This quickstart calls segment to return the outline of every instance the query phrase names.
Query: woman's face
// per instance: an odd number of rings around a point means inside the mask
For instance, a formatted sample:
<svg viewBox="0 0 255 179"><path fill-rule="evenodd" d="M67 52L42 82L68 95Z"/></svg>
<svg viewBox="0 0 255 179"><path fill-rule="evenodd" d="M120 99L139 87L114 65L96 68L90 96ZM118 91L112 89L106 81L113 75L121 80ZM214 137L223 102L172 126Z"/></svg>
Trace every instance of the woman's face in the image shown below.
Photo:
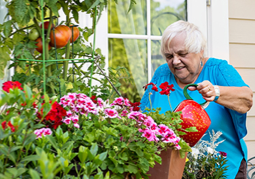
<svg viewBox="0 0 255 179"><path fill-rule="evenodd" d="M202 68L201 66L201 62L203 54L203 50L199 53L195 54L196 53L188 53L188 51L185 47L185 40L186 34L184 33L180 33L172 39L171 44L170 42L169 48L165 48L166 51L164 52L165 54L166 60L171 71L175 76L177 83L182 86L187 84L194 83L196 79L197 79Z"/></svg>

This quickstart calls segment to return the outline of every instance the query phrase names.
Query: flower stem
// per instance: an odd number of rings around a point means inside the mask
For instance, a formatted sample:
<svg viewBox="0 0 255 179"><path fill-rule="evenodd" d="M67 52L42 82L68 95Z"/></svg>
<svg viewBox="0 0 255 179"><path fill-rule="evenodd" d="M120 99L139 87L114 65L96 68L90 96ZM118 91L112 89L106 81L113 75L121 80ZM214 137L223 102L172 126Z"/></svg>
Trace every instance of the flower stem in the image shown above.
<svg viewBox="0 0 255 179"><path fill-rule="evenodd" d="M153 93L149 93L149 97L151 112L152 110L152 105L150 95Z"/></svg>
<svg viewBox="0 0 255 179"><path fill-rule="evenodd" d="M168 100L170 107L171 111L173 111L171 106L170 99L170 95L166 95L168 96Z"/></svg>

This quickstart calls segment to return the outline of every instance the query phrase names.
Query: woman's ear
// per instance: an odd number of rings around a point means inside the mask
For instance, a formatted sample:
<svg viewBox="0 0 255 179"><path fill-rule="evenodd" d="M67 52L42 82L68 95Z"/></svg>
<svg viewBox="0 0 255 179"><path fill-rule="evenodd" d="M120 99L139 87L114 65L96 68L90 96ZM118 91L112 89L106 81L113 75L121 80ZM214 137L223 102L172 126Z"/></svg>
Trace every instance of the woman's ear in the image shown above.
<svg viewBox="0 0 255 179"><path fill-rule="evenodd" d="M200 58L203 58L204 56L204 50L201 50L200 53Z"/></svg>

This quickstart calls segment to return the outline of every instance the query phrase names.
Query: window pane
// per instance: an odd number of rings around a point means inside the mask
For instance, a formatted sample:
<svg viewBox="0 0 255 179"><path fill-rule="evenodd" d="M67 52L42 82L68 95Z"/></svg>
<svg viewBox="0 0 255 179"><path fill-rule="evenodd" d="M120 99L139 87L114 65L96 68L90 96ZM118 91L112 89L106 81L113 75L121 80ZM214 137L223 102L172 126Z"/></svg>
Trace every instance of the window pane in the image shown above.
<svg viewBox="0 0 255 179"><path fill-rule="evenodd" d="M187 13L186 8L186 0L150 0L151 4L151 34L154 35L161 36L165 28L172 23L179 20L186 20Z"/></svg>
<svg viewBox="0 0 255 179"><path fill-rule="evenodd" d="M147 84L148 73L147 64L147 40L120 39L109 39L109 67L112 67L114 69L118 69L118 67L125 67L130 74L130 78L128 78L128 74L123 70L124 69L120 70L117 76L121 78L120 81L121 85L120 92L124 98L128 98L132 102L139 102L144 92L142 87Z"/></svg>
<svg viewBox="0 0 255 179"><path fill-rule="evenodd" d="M163 58L160 51L161 45L161 41L159 40L152 40L151 47L151 71L152 77L154 73L159 66L167 62L163 59Z"/></svg>
<svg viewBox="0 0 255 179"><path fill-rule="evenodd" d="M130 0L118 0L118 1L117 5L114 1L115 0L110 0L108 4L108 33L123 34L129 34L146 35L147 33L147 27L146 4L146 0L138 1L135 2L137 3L133 6L132 10L128 12L129 6L130 4Z"/></svg>
<svg viewBox="0 0 255 179"><path fill-rule="evenodd" d="M3 24L4 20L5 15L6 17L7 11L8 13L6 6L5 8L6 2L4 0L0 0L0 24ZM0 88L2 88L2 84L6 81L8 81L10 78L10 73L7 67L4 69L4 73L5 75L3 79L0 79ZM0 94L2 94L2 91L0 91ZM9 66L9 61L8 64Z"/></svg>

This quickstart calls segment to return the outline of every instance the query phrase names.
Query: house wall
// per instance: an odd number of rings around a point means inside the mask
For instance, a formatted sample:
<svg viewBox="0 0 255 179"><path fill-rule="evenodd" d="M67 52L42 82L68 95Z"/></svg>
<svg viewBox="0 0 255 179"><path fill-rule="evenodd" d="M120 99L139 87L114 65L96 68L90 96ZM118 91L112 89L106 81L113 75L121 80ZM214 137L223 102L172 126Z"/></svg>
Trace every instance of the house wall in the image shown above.
<svg viewBox="0 0 255 179"><path fill-rule="evenodd" d="M254 0L230 0L229 3L229 48L230 54L229 63L233 65L241 75L243 79L250 87L253 91L253 101L255 101L255 2ZM247 116L247 125L248 133L245 139L248 149L248 158L255 156L255 102L252 108L248 113Z"/></svg>

